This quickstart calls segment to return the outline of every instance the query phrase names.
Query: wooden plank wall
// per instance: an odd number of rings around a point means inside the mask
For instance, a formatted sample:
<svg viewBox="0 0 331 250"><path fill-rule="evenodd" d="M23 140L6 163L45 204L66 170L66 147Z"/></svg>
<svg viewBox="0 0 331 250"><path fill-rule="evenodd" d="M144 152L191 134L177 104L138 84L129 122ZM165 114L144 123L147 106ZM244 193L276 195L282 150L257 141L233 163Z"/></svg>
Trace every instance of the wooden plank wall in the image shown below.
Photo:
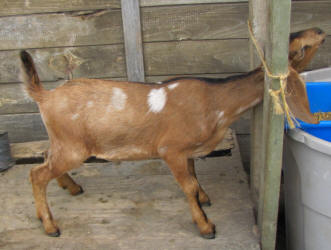
<svg viewBox="0 0 331 250"><path fill-rule="evenodd" d="M120 0L77 1L49 0L10 1L0 0L0 130L8 130L11 143L47 139L36 105L22 92L19 80L19 63L18 54L20 49L28 49L32 54L42 81L49 88L53 88L69 77L88 77L127 80L122 21ZM248 15L248 3L241 0L210 0L206 1L196 0L140 0L140 7L143 41L145 80L153 82L179 75L188 75L217 77L246 72L249 70L249 49L246 22ZM318 26L327 32L328 38L309 68L314 69L331 65L331 1L294 1L292 8L292 31ZM236 130L241 144L242 153L247 163L249 152L249 135L250 117L247 113L242 119L233 126Z"/></svg>

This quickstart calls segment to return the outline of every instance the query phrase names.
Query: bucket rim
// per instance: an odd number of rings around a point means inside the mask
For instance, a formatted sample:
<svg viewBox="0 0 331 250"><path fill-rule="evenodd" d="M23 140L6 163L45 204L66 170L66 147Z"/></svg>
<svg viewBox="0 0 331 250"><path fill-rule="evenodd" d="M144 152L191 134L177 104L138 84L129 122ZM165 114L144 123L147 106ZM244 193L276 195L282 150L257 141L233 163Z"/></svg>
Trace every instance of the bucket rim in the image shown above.
<svg viewBox="0 0 331 250"><path fill-rule="evenodd" d="M331 155L331 143L325 140L321 139L306 132L301 129L297 128L290 130L286 133L289 137L298 142L302 143L306 145L310 148L328 155Z"/></svg>

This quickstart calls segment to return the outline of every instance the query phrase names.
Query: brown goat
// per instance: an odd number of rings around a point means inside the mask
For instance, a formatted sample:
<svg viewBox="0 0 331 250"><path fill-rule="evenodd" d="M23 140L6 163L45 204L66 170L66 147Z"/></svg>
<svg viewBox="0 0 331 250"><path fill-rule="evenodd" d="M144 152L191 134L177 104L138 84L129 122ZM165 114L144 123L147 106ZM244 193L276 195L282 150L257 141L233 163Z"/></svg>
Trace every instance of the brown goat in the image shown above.
<svg viewBox="0 0 331 250"><path fill-rule="evenodd" d="M175 78L158 85L152 84L91 79L78 79L69 81L54 90L48 91L43 88L40 82L31 57L27 52L21 51L21 57L24 80L28 94L37 102L50 139L50 147L47 158L42 165L32 168L30 175L38 218L42 220L46 233L51 236L59 236L60 232L54 221L46 200L46 189L50 180L57 178L59 185L68 189L72 195L82 193L82 188L73 181L67 172L80 166L84 160L91 156L112 160L136 160L154 158L162 158L168 165L187 197L191 209L193 220L197 225L203 238L215 238L215 227L202 210L201 204L210 204L210 200L197 181L193 159L210 153L222 139L229 125L245 111L262 101L264 89L264 71L260 68L246 74L222 79L194 78ZM291 67L287 89L290 94L287 99L295 115L306 122L318 123L309 110L305 88L298 79L298 73ZM291 46L290 56L308 49L306 45L318 47L324 39L325 34L312 29L298 34L295 39L301 40L300 46ZM309 60L305 60L303 64L307 64ZM305 59L306 52L301 60Z"/></svg>

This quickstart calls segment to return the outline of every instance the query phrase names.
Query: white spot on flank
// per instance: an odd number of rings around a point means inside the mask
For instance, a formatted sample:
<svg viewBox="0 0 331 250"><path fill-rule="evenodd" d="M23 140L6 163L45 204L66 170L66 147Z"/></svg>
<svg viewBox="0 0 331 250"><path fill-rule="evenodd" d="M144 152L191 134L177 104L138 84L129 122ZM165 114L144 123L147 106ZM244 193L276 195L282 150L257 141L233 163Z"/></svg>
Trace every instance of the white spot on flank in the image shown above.
<svg viewBox="0 0 331 250"><path fill-rule="evenodd" d="M158 150L159 155L161 156L165 155L168 149L168 147L166 146L162 147L161 146Z"/></svg>
<svg viewBox="0 0 331 250"><path fill-rule="evenodd" d="M175 89L179 84L177 81L176 83L175 83L168 85L168 89L171 90Z"/></svg>
<svg viewBox="0 0 331 250"><path fill-rule="evenodd" d="M71 120L75 120L78 119L80 115L76 113L77 114L75 114L71 116Z"/></svg>
<svg viewBox="0 0 331 250"><path fill-rule="evenodd" d="M158 88L160 89L153 89L149 92L148 97L149 112L150 111L151 111L155 113L161 112L164 107L165 106L167 97L166 98L166 93L163 88Z"/></svg>
<svg viewBox="0 0 331 250"><path fill-rule="evenodd" d="M87 104L88 109L89 108L94 106L94 102L92 101L88 101Z"/></svg>
<svg viewBox="0 0 331 250"><path fill-rule="evenodd" d="M222 119L224 116L224 111L219 111L217 115L218 121L218 125L222 125L226 120L226 118Z"/></svg>
<svg viewBox="0 0 331 250"><path fill-rule="evenodd" d="M111 103L113 107L117 110L123 110L125 107L127 96L122 89L114 87L112 92Z"/></svg>
<svg viewBox="0 0 331 250"><path fill-rule="evenodd" d="M224 116L224 111L219 111L218 116L219 120L220 119Z"/></svg>
<svg viewBox="0 0 331 250"><path fill-rule="evenodd" d="M258 104L261 100L262 99L258 98L256 99L252 102L250 106L252 107Z"/></svg>
<svg viewBox="0 0 331 250"><path fill-rule="evenodd" d="M236 112L235 114L237 115L242 113L243 112L248 108L246 107L239 107L239 108Z"/></svg>

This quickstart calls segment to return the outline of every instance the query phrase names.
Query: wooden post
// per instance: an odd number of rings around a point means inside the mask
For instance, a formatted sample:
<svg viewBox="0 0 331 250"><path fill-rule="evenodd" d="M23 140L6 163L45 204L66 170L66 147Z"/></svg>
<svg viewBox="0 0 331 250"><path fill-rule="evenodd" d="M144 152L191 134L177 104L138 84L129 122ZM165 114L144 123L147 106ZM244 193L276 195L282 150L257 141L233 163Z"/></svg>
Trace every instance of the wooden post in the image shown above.
<svg viewBox="0 0 331 250"><path fill-rule="evenodd" d="M265 149L263 137L263 103L259 104L259 105L252 109L251 124L251 149L250 172L250 181L252 198L254 205L255 213L256 215L258 210L259 190L261 173L263 177L263 172ZM252 25L253 31L255 37L262 49L264 49L265 42L266 38L266 25L267 21L266 2L265 0L249 0L249 20ZM250 40L250 66L251 70L261 65L260 59L259 59L254 46Z"/></svg>
<svg viewBox="0 0 331 250"><path fill-rule="evenodd" d="M144 82L144 72L143 51L141 30L140 13L139 4L139 0L121 0L121 7L123 27L125 48L126 58L127 71L128 81L135 81Z"/></svg>
<svg viewBox="0 0 331 250"><path fill-rule="evenodd" d="M271 250L275 249L279 200L280 183L281 179L282 158L283 146L284 124L284 114L276 114L274 111L274 105L273 100L269 95L269 88L277 91L280 87L280 81L273 79L267 78L265 90L264 104L265 114L268 114L265 119L267 132L265 140L266 144L266 152L264 176L264 185L263 194L260 195L261 199L262 209L258 212L262 214L261 229L261 245L263 250ZM273 75L286 74L288 70L288 46L290 26L290 18L291 0L268 0L268 39L266 43L266 58L268 67Z"/></svg>

